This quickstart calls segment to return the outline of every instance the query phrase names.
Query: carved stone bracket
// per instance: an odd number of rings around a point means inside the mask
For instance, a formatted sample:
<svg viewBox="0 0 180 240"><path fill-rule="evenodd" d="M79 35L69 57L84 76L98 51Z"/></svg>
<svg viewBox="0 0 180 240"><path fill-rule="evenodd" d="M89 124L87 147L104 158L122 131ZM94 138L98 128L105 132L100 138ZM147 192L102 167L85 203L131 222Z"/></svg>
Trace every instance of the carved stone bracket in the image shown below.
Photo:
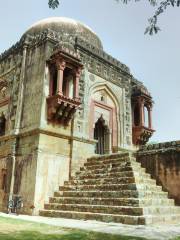
<svg viewBox="0 0 180 240"><path fill-rule="evenodd" d="M155 130L150 129L143 126L134 126L133 129L133 143L136 145L145 145L148 141L150 137L151 137Z"/></svg>
<svg viewBox="0 0 180 240"><path fill-rule="evenodd" d="M80 104L80 101L78 100L72 99L67 97L63 95L54 95L56 96L51 96L47 98L48 112L48 120L52 122L63 123L61 124L68 125L73 116L77 109Z"/></svg>

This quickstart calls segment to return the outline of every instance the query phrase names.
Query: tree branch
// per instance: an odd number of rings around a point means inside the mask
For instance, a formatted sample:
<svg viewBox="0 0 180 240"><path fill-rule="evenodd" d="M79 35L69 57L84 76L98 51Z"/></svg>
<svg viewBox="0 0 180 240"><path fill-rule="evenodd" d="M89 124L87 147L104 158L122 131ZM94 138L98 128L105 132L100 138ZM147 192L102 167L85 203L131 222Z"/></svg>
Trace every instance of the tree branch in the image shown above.
<svg viewBox="0 0 180 240"><path fill-rule="evenodd" d="M155 12L153 16L152 17L148 19L149 24L145 30L145 34L147 34L147 33L151 35L158 33L160 30L160 29L157 24L159 15L163 13L169 6L174 7L179 7L180 5L180 0L165 0L158 3L158 0L147 0L150 4L151 5L154 7L158 6L158 7ZM48 0L49 8L55 9L58 8L59 4L60 4L60 0ZM124 4L129 4L127 3L134 1L132 0L114 0L117 2L121 2ZM136 2L140 1L142 0L133 0Z"/></svg>
<svg viewBox="0 0 180 240"><path fill-rule="evenodd" d="M157 24L159 15L163 13L169 6L174 7L179 7L180 5L180 0L169 0L161 1L159 4L157 0L148 0L148 1L153 7L158 6L158 7L153 16L149 19L148 20L149 24L145 31L145 34L149 33L151 35L158 33L160 30L160 29ZM120 1L124 3L125 4L127 4L133 0L115 0L116 2L120 2ZM141 0L134 0L136 2Z"/></svg>

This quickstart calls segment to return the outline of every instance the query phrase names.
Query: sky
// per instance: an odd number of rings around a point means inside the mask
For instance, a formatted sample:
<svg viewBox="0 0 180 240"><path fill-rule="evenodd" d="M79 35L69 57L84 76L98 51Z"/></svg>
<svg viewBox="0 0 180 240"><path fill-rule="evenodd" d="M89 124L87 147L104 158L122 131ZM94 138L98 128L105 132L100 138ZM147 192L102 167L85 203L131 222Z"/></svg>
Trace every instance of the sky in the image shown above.
<svg viewBox="0 0 180 240"><path fill-rule="evenodd" d="M180 140L180 45L180 29L179 25L180 19L180 8L169 8L159 19L159 24L161 31L159 34L154 36L144 35L144 30L148 23L147 20L152 15L155 10L147 1L143 0L139 2L126 5L118 3L114 0L61 0L61 4L58 9L54 10L48 8L47 0L5 0L7 1L0 0L0 53L1 53L19 40L22 35L33 23L44 18L56 16L60 16L72 18L83 22L96 32L103 44L105 51L125 64L129 67L134 77L143 82L150 92L154 100L153 117L153 126L156 131L150 141L160 142L176 140Z"/></svg>

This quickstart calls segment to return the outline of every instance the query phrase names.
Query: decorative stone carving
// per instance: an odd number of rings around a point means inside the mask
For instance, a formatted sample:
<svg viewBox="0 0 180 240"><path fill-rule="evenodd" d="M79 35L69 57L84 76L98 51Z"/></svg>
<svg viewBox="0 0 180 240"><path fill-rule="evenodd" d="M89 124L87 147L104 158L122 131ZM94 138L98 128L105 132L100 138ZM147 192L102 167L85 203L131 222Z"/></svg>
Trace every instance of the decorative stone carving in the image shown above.
<svg viewBox="0 0 180 240"><path fill-rule="evenodd" d="M0 106L2 106L8 104L10 95L9 90L10 92L9 88L9 85L7 81L8 80L0 79Z"/></svg>
<svg viewBox="0 0 180 240"><path fill-rule="evenodd" d="M48 110L48 120L66 125L68 125L73 116L77 109L80 104L80 101L75 100L67 97L63 95L56 95L47 98Z"/></svg>

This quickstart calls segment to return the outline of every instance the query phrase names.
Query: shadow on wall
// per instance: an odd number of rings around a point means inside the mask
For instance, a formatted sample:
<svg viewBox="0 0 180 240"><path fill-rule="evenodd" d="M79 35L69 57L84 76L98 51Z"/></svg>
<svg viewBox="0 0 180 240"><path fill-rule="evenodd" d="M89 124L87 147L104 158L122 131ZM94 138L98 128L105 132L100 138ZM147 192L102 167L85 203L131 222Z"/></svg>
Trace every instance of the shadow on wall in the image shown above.
<svg viewBox="0 0 180 240"><path fill-rule="evenodd" d="M174 142L169 142L156 144L148 145L141 147L139 151L137 153L137 161L141 163L142 167L146 168L147 173L151 174L152 178L156 179L157 183L157 184L162 186L164 191L166 191L169 193L169 197L175 199L175 203L176 205L180 205L180 141L172 141Z"/></svg>

